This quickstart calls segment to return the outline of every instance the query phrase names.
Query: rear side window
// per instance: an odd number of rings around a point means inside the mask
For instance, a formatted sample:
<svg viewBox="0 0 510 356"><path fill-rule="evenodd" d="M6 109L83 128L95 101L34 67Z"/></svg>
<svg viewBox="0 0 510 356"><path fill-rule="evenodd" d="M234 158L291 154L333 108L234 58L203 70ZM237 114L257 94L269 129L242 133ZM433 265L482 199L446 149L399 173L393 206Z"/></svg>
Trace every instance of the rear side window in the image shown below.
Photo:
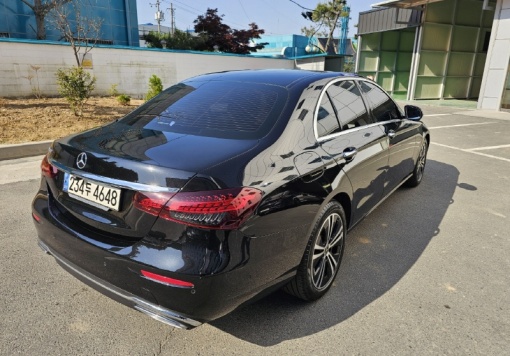
<svg viewBox="0 0 510 356"><path fill-rule="evenodd" d="M317 133L319 137L322 137L333 134L340 131L339 123L337 119L336 114L327 93L322 97L321 103L319 107L317 118Z"/></svg>
<svg viewBox="0 0 510 356"><path fill-rule="evenodd" d="M342 131L345 130L366 125L371 123L368 113L359 90L354 81L347 80L349 81L339 81L330 86L327 91L336 110Z"/></svg>
<svg viewBox="0 0 510 356"><path fill-rule="evenodd" d="M370 83L364 81L360 81L361 90L364 92L369 102L372 109L372 113L376 121L380 122L403 118L398 107L388 95L382 90L378 87Z"/></svg>
<svg viewBox="0 0 510 356"><path fill-rule="evenodd" d="M288 99L287 89L279 86L255 83L208 81L191 81L180 83L165 90L160 95L125 117L122 121L126 124L152 130L215 137L239 139L257 139L266 135L277 121Z"/></svg>

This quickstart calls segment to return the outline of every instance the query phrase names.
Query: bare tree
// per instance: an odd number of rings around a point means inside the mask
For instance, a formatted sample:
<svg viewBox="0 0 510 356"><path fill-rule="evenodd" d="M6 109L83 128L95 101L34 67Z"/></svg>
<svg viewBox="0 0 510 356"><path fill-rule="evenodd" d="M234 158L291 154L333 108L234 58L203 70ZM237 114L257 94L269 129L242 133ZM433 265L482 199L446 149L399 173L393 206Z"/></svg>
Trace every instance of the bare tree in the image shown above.
<svg viewBox="0 0 510 356"><path fill-rule="evenodd" d="M71 0L31 0L33 1L25 0L20 1L30 8L33 12L35 16L36 24L36 30L31 26L36 33L37 40L46 40L46 34L45 19L47 14L52 10L65 4Z"/></svg>
<svg viewBox="0 0 510 356"><path fill-rule="evenodd" d="M55 7L50 13L52 25L60 32L63 40L70 43L76 60L77 66L81 67L85 56L97 43L100 38L101 28L103 21L102 19L94 18L90 17L82 12L87 9L87 2L81 2L77 0L70 0L67 6Z"/></svg>

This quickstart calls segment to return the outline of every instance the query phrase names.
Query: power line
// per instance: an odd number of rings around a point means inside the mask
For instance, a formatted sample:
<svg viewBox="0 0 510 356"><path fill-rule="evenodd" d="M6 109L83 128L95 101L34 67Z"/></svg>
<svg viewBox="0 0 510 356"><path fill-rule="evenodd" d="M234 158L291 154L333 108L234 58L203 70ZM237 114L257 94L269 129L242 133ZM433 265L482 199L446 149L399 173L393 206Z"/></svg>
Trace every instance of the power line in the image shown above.
<svg viewBox="0 0 510 356"><path fill-rule="evenodd" d="M198 15L198 14L194 12L182 7L179 5L175 5L175 8L178 9L179 9L195 16Z"/></svg>
<svg viewBox="0 0 510 356"><path fill-rule="evenodd" d="M284 17L285 17L290 20L295 21L295 18L293 17L291 17L284 13L279 10L271 4L266 0L262 0L268 5L266 6L272 7L272 10L276 12L277 12Z"/></svg>
<svg viewBox="0 0 510 356"><path fill-rule="evenodd" d="M181 2L177 0L174 0L174 2L179 3L181 5L185 6L198 12L198 13L202 13L203 11L193 7L187 4Z"/></svg>
<svg viewBox="0 0 510 356"><path fill-rule="evenodd" d="M200 10L194 7L177 0L173 0L172 2L177 4L173 5L174 9L178 9L188 13L192 15L197 16L203 15L207 12L203 10ZM222 18L222 22L232 27L240 28L244 28L246 26L235 22ZM243 11L245 11L245 14L250 22L252 22L251 21L243 6ZM161 2L166 2L170 3L169 0L158 0Z"/></svg>
<svg viewBox="0 0 510 356"><path fill-rule="evenodd" d="M248 20L249 21L251 22L251 20L248 15L241 1L242 0L238 0L239 3L242 9Z"/></svg>
<svg viewBox="0 0 510 356"><path fill-rule="evenodd" d="M308 10L313 11L313 9L307 8L301 5L295 1L293 0L288 0L295 4L301 8L305 10Z"/></svg>

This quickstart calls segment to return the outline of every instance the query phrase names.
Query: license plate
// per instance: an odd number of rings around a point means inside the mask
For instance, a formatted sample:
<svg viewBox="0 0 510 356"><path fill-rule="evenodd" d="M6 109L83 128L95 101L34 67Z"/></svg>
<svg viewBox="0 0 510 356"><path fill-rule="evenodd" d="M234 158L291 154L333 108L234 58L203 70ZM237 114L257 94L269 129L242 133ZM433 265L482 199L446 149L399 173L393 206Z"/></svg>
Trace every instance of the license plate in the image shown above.
<svg viewBox="0 0 510 356"><path fill-rule="evenodd" d="M102 209L105 210L111 209L117 211L119 210L120 203L121 189L114 188L106 185L96 183L74 175L67 173L65 173L63 190L68 193L71 197Z"/></svg>

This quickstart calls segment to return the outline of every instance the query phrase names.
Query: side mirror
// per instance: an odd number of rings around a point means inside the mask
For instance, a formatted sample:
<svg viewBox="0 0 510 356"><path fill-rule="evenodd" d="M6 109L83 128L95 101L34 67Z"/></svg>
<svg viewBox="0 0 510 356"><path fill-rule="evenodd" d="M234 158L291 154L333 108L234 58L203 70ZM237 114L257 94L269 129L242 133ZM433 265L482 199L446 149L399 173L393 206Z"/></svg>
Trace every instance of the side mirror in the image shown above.
<svg viewBox="0 0 510 356"><path fill-rule="evenodd" d="M422 110L418 107L411 105L407 105L404 107L405 115L406 113L406 118L413 121L418 121L422 119L423 115L423 114Z"/></svg>

